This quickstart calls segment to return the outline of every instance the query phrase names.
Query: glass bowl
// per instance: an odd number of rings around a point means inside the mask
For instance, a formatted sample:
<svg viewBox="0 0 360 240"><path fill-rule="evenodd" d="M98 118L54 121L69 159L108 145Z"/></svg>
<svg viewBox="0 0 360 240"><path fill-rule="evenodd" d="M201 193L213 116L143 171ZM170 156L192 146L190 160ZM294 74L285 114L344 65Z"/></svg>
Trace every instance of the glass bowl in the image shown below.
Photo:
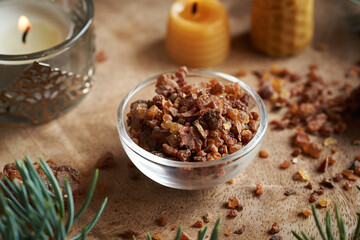
<svg viewBox="0 0 360 240"><path fill-rule="evenodd" d="M198 70L196 71L190 71L185 80L189 83L203 82L215 79L224 84L233 83L238 83L249 95L254 107L251 110L259 114L260 123L257 132L251 141L240 150L225 157L210 161L204 162L184 162L172 160L157 156L145 150L132 141L129 135L126 120L126 115L130 110L130 106L134 101L142 99L149 100L155 96L155 88L156 80L160 75L152 77L142 82L132 89L123 99L118 107L117 118L117 126L121 142L124 149L129 158L140 171L148 177L156 182L168 187L179 189L190 190L208 188L228 181L236 176L248 166L258 153L261 147L265 133L267 128L268 120L266 109L263 102L256 92L247 85L235 77L223 73Z"/></svg>

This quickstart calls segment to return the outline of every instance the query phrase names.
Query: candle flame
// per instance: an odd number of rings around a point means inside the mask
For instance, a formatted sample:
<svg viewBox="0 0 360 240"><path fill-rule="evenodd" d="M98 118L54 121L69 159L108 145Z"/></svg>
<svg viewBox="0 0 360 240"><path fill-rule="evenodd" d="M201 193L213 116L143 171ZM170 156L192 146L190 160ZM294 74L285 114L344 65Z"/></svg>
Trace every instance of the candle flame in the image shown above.
<svg viewBox="0 0 360 240"><path fill-rule="evenodd" d="M21 32L25 32L25 31L29 30L29 29L31 26L30 22L26 16L20 16L19 20L18 21L18 28Z"/></svg>

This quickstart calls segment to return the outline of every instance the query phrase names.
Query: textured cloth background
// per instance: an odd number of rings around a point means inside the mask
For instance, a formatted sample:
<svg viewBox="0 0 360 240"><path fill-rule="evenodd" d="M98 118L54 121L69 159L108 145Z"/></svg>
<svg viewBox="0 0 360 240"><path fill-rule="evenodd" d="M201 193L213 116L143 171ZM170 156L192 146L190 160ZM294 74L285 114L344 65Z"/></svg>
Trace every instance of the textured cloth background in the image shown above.
<svg viewBox="0 0 360 240"><path fill-rule="evenodd" d="M326 174L320 175L315 171L325 155L330 154L330 148L323 152L323 157L315 160L300 156L299 163L286 170L280 170L279 165L285 160L291 160L290 136L295 130L276 131L268 130L263 147L271 154L268 159L256 158L248 168L236 178L234 185L224 184L214 188L200 191L181 191L163 187L140 174L140 180L131 180L130 176L138 173L136 169L128 169L128 159L121 146L116 128L116 113L118 105L127 92L139 82L158 73L177 69L179 67L170 61L164 50L164 40L168 10L173 1L139 0L95 0L95 21L97 50L103 50L107 57L106 61L97 65L97 81L93 90L75 109L58 119L47 124L36 126L22 126L0 123L0 167L17 158L22 158L24 154L29 154L34 160L40 156L78 169L84 176L84 182L89 182L98 159L108 151L115 155L116 168L101 170L96 198L92 203L90 211L74 229L80 231L81 225L90 220L104 197L109 196L109 202L99 223L89 235L90 239L108 239L115 237L131 227L142 231L142 240L145 236L145 232L156 233L161 231L164 239L173 239L177 231L170 228L182 224L184 231L195 238L198 229L190 227L207 212L214 217L208 226L213 227L217 217L223 216L221 227L221 236L228 229L234 231L246 224L246 229L243 235L232 235L226 239L269 239L268 231L274 222L278 221L281 227L280 235L285 239L294 239L289 231L303 229L307 232L313 232L318 237L312 217L306 219L297 215L304 208L311 209L308 200L311 191L304 188L304 183L292 181L291 176L301 167L307 169L313 182L318 183L324 176L329 177L346 168L353 162L355 155L360 155L360 148L351 144L352 140L360 138L360 129L356 122L338 139L340 150L335 156L337 161ZM250 0L223 0L229 12L232 37L232 47L230 57L222 64L211 69L234 75L240 68L250 71L269 68L274 63L305 75L309 64L317 63L320 69L319 73L328 81L335 80L344 81L344 74L353 63L360 58L360 35L351 31L350 26L345 17L357 8L345 1L333 0L317 0L315 8L315 36L311 46L298 56L284 59L273 59L254 51L249 42ZM342 189L344 181L332 190L327 190L324 196L338 202L341 214L345 215L345 221L351 231L355 228L356 217L355 212L360 210L360 192L354 188L349 193ZM227 210L223 206L229 196L235 196L246 206L235 219L226 218ZM165 227L160 227L154 222L162 213L170 217L170 224ZM257 79L249 74L241 79L251 86L257 89ZM257 182L264 186L264 194L259 197L253 197L253 191ZM317 43L325 43L328 48L323 53L314 49ZM284 190L294 188L299 195L284 196ZM319 209L322 220L325 215L326 209ZM270 113L270 120L277 117L277 113ZM354 84L359 83L359 79L350 79Z"/></svg>

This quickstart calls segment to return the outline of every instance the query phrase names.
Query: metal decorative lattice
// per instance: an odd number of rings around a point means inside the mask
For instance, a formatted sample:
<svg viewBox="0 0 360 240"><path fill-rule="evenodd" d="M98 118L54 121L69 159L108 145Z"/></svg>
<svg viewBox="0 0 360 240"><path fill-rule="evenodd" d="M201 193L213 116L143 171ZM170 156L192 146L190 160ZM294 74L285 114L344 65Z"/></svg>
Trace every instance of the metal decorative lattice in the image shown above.
<svg viewBox="0 0 360 240"><path fill-rule="evenodd" d="M26 118L33 123L40 123L47 122L57 117L73 103L88 92L91 88L93 84L93 76L89 75L83 76L83 75L62 71L57 68L52 68L47 64L35 62L25 70L22 76L18 78L7 88L0 91L0 115L22 117Z"/></svg>

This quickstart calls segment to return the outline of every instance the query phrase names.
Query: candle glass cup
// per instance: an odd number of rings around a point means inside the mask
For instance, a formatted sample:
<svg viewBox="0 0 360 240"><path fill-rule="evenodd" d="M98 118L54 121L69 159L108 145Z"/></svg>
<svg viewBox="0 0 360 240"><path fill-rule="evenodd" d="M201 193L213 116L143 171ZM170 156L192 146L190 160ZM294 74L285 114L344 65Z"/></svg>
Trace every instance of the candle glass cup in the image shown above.
<svg viewBox="0 0 360 240"><path fill-rule="evenodd" d="M92 0L32 0L26 1L10 0L0 1L0 5L9 3L14 4L22 4L25 2L30 5L29 9L34 8L33 12L45 15L52 11L59 12L65 16L69 27L67 37L60 43L50 48L41 51L30 53L12 55L0 53L0 121L41 123L49 121L59 116L69 110L81 100L92 88L94 81L95 51L93 28L93 24L94 8ZM41 9L36 9L37 6L46 6L50 11L47 13L40 13Z"/></svg>

